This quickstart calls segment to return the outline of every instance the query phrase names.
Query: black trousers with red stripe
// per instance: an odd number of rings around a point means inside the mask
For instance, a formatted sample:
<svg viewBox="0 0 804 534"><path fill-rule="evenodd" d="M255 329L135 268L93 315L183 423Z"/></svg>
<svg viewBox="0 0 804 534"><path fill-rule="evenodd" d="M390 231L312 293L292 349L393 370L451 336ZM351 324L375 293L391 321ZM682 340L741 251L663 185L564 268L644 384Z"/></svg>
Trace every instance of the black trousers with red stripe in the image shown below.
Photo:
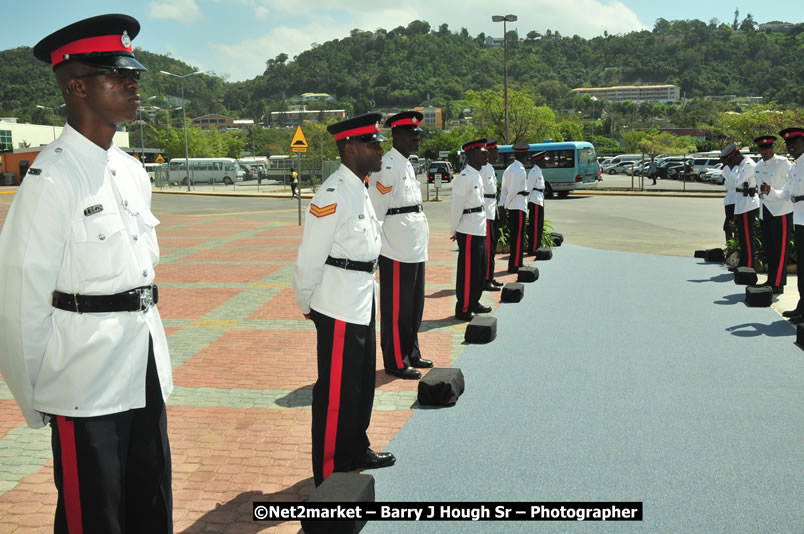
<svg viewBox="0 0 804 534"><path fill-rule="evenodd" d="M756 208L747 212L735 215L735 219L740 250L739 266L755 268L756 252L756 242L754 234L754 222L758 212Z"/></svg>
<svg viewBox="0 0 804 534"><path fill-rule="evenodd" d="M727 241L733 238L733 233L730 227L730 223L736 224L734 213L735 211L735 204L725 204L724 207L725 213L725 217L723 227L725 233L725 237Z"/></svg>
<svg viewBox="0 0 804 534"><path fill-rule="evenodd" d="M379 260L381 332L381 345L385 369L402 369L421 359L418 336L423 314L425 281L425 262L402 263L380 255Z"/></svg>
<svg viewBox="0 0 804 534"><path fill-rule="evenodd" d="M531 253L535 253L540 246L542 233L544 228L544 207L535 203L528 203L529 212L528 227L529 247Z"/></svg>
<svg viewBox="0 0 804 534"><path fill-rule="evenodd" d="M155 365L152 345L150 343L146 376L146 407L103 416L82 418L55 416L51 419L55 485L58 491L58 497L54 528L56 534L102 533L106 534L155 533L173 533L170 447L168 442L166 413Z"/></svg>
<svg viewBox="0 0 804 534"><path fill-rule="evenodd" d="M804 225L794 225L794 240L797 259L797 273L804 273ZM797 278L797 287L799 295L799 300L795 309L804 311L804 275L799 275Z"/></svg>
<svg viewBox="0 0 804 534"><path fill-rule="evenodd" d="M312 412L312 460L315 486L319 485L334 472L348 472L365 453L370 444L367 434L373 405L376 371L376 334L373 307L371 323L367 325L346 323L312 310L310 315L317 329L317 356L318 378L313 389Z"/></svg>
<svg viewBox="0 0 804 534"><path fill-rule="evenodd" d="M778 216L773 216L767 206L762 206L763 216L761 223L762 235L768 266L768 284L777 287L786 286L787 275L786 268L788 262L793 225L792 213Z"/></svg>
<svg viewBox="0 0 804 534"><path fill-rule="evenodd" d="M474 311L478 304L485 284L485 246L486 240L485 236L478 236L456 232L456 239L459 249L456 278L456 293L457 301L455 310L456 314Z"/></svg>
<svg viewBox="0 0 804 534"><path fill-rule="evenodd" d="M516 273L523 264L525 229L525 212L517 209L508 210L510 234L509 232L510 253L508 264L508 273Z"/></svg>
<svg viewBox="0 0 804 534"><path fill-rule="evenodd" d="M486 263L485 268L485 280L490 281L494 279L495 267L495 259L497 243L499 236L498 221L491 219L487 219L486 247L485 254Z"/></svg>

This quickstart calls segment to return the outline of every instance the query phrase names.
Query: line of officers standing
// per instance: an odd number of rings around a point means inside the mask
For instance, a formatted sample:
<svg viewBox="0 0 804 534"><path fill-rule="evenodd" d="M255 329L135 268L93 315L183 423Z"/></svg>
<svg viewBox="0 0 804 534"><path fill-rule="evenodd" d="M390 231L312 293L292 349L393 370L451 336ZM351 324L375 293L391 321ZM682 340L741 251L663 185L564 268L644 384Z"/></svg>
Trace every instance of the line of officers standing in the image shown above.
<svg viewBox="0 0 804 534"><path fill-rule="evenodd" d="M804 166L801 156L804 151L804 128L792 127L778 132L786 145L787 152L795 161L791 164L786 157L775 154L776 135L760 136L754 140L762 159L757 163L743 155L736 144L729 145L721 152L720 157L723 164L722 172L726 188L724 232L727 240L737 237L740 252L738 266L756 268L756 242L754 232L754 222L759 215L768 271L767 281L759 285L772 287L774 294L783 294L787 279L786 268L790 252L790 238L794 237L798 266L798 289L800 297L797 306L793 309L782 313L793 322L804 322L804 275L804 179Z"/></svg>
<svg viewBox="0 0 804 534"><path fill-rule="evenodd" d="M317 380L313 388L312 417L312 448L314 480L318 486L334 472L387 467L396 463L392 453L372 451L367 433L372 412L376 375L376 346L375 323L377 290L374 272L379 269L380 342L385 373L403 379L421 379L421 369L433 367L433 362L422 357L418 337L424 309L425 263L428 258L429 226L423 210L420 185L408 156L419 151L422 113L407 110L384 121L391 131L393 148L383 156L380 113L368 113L327 126L339 149L341 166L324 181L307 208L303 235L295 267L293 285L297 304L306 318L314 322L317 333ZM497 179L491 163L497 159L497 140L478 139L462 145L468 165L452 183L451 237L459 246L456 282L456 319L469 321L475 313L488 313L492 309L478 303L483 290L499 291L501 283L494 279L494 258L498 234ZM516 145L516 160L503 175L500 203L509 210L509 220L517 220L508 272L515 272L522 265L525 213L531 203L533 232L540 236L543 225L544 181L537 163L529 179L523 164L528 156L528 145Z"/></svg>

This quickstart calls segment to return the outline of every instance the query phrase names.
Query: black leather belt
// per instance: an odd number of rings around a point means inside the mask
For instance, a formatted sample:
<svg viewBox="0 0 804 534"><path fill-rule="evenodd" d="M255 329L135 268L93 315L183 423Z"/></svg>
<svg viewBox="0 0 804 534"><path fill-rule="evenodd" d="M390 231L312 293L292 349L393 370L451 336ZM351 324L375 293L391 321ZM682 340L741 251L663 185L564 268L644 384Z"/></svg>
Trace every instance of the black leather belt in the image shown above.
<svg viewBox="0 0 804 534"><path fill-rule="evenodd" d="M794 196L793 195L792 200L794 203L802 201L804 201L804 196Z"/></svg>
<svg viewBox="0 0 804 534"><path fill-rule="evenodd" d="M496 194L484 194L484 198L492 199L496 199Z"/></svg>
<svg viewBox="0 0 804 534"><path fill-rule="evenodd" d="M423 211L422 205L416 205L414 206L410 206L395 208L389 208L386 213L386 215L393 215L407 213L417 213Z"/></svg>
<svg viewBox="0 0 804 534"><path fill-rule="evenodd" d="M79 313L135 312L140 311L146 311L158 302L158 289L156 285L150 285L137 288L126 292L110 295L91 295L69 294L58 291L53 291L52 306L59 309Z"/></svg>
<svg viewBox="0 0 804 534"><path fill-rule="evenodd" d="M750 189L745 189L741 191L744 197L751 197L755 196L756 192L756 188L748 188Z"/></svg>
<svg viewBox="0 0 804 534"><path fill-rule="evenodd" d="M466 209L463 210L463 214L467 214L476 213L483 211L483 207L479 205L479 207L470 208Z"/></svg>
<svg viewBox="0 0 804 534"><path fill-rule="evenodd" d="M347 270L361 271L371 273L375 273L378 264L377 260L371 261L357 261L340 258L335 258L328 256L325 262L325 264L341 268Z"/></svg>
<svg viewBox="0 0 804 534"><path fill-rule="evenodd" d="M534 188L533 187L533 191L540 192L544 192L544 189Z"/></svg>
<svg viewBox="0 0 804 534"><path fill-rule="evenodd" d="M527 196L531 193L530 192L526 190L527 191L520 191L516 193L519 195Z"/></svg>

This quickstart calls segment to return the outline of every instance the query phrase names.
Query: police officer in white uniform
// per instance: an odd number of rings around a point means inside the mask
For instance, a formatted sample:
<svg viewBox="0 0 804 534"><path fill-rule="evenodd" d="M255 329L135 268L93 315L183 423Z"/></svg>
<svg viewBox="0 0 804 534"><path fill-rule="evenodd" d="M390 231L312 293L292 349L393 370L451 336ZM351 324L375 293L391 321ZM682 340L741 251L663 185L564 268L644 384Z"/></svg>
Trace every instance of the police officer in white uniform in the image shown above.
<svg viewBox="0 0 804 534"><path fill-rule="evenodd" d="M726 164L730 169L726 177L730 188L736 190L734 214L738 240L740 244L740 257L739 266L754 268L756 251L753 225L760 207L760 203L755 176L755 164L752 159L743 156L735 144L732 150L725 157Z"/></svg>
<svg viewBox="0 0 804 534"><path fill-rule="evenodd" d="M530 253L535 254L541 243L541 238L544 227L544 197L545 183L541 167L544 163L547 155L546 151L538 151L531 156L533 163L533 168L529 171L527 181L529 193L528 200L529 217L528 222L528 232L530 248Z"/></svg>
<svg viewBox="0 0 804 534"><path fill-rule="evenodd" d="M762 285L772 286L774 293L779 294L783 293L787 277L786 269L790 248L789 244L793 228L792 214L794 205L788 200L771 200L763 195L760 215L761 219L762 239L765 249L768 267L768 278ZM791 165L786 158L776 155L774 149L776 137L769 135L758 137L754 141L762 158L757 164L755 170L756 181L760 186L764 183L769 184L772 189L783 189Z"/></svg>
<svg viewBox="0 0 804 534"><path fill-rule="evenodd" d="M171 463L164 401L172 391L171 368L165 334L156 304L158 296L153 273L159 257L149 178L141 164L113 144L116 126L134 119L139 105L139 74L146 69L133 57L131 41L139 31L139 22L125 15L105 15L79 21L44 38L34 48L35 57L51 64L66 104L67 122L61 136L40 152L12 204L0 237L0 370L31 428L51 424L55 483L58 493L54 532L131 532L172 533Z"/></svg>
<svg viewBox="0 0 804 534"><path fill-rule="evenodd" d="M767 183L761 184L761 192L770 200L787 200L792 202L794 206L793 216L794 228L794 236L797 258L797 273L804 273L804 128L798 127L790 127L778 133L785 141L788 154L795 160L789 171L785 184L781 190L773 188ZM799 274L798 283L799 301L794 309L783 312L783 316L790 318L792 322L804 322L804 275Z"/></svg>
<svg viewBox="0 0 804 534"><path fill-rule="evenodd" d="M508 273L516 273L523 264L526 216L527 212L527 199L530 193L527 186L527 173L524 164L528 156L528 144L518 144L513 146L515 160L504 171L501 184L500 203L506 208L508 215L510 254L508 264Z"/></svg>
<svg viewBox="0 0 804 534"><path fill-rule="evenodd" d="M450 213L450 229L451 239L457 241L459 248L456 276L456 301L455 318L462 321L470 321L474 313L487 313L491 311L490 307L479 304L485 281L484 262L485 240L487 228L484 206L484 185L480 170L487 161L486 139L478 139L462 145L462 149L467 159L467 165L452 183L452 199Z"/></svg>
<svg viewBox="0 0 804 534"><path fill-rule="evenodd" d="M336 141L343 164L324 181L312 199L307 211L303 236L296 263L293 284L297 304L306 318L313 320L317 331L317 354L318 378L313 389L312 422L312 459L315 485L319 485L334 472L341 472L353 469L387 467L396 461L391 453L372 451L366 431L370 423L375 388L376 338L375 330L376 294L375 272L382 245L381 228L364 184L364 177L381 169L383 150L380 143L386 140L380 133L381 113L369 113L327 126Z"/></svg>
<svg viewBox="0 0 804 534"><path fill-rule="evenodd" d="M480 170L484 186L484 205L487 222L485 262L485 280L484 291L499 291L503 284L494 279L496 247L499 234L497 192L497 176L493 165L498 159L498 140L493 138L486 141L487 157L487 162Z"/></svg>
<svg viewBox="0 0 804 534"><path fill-rule="evenodd" d="M385 372L401 378L418 379L422 374L417 368L432 368L433 361L421 358L418 336L423 314L425 287L425 263L428 258L429 225L423 210L420 184L408 157L419 150L422 129L419 125L423 115L415 111L405 111L390 117L385 124L392 132L393 148L383 156L382 170L371 174L368 191L377 217L382 223L382 250L379 257L381 342Z"/></svg>
<svg viewBox="0 0 804 534"><path fill-rule="evenodd" d="M724 204L725 217L723 226L726 242L734 237L734 231L733 226L735 223L734 211L736 199L736 193L735 184L728 178L731 170L727 163L728 157L738 148L733 144L721 150L720 159L722 165L721 172L725 189Z"/></svg>

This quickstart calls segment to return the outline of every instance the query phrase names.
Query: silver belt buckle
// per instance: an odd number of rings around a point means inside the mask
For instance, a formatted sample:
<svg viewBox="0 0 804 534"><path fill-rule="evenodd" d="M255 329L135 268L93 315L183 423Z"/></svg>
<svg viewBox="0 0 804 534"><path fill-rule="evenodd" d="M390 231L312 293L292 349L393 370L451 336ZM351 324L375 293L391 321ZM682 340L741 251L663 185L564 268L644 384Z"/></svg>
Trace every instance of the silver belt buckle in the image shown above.
<svg viewBox="0 0 804 534"><path fill-rule="evenodd" d="M149 286L138 290L140 298L140 311L145 312L152 306L154 305L153 292L153 287Z"/></svg>

